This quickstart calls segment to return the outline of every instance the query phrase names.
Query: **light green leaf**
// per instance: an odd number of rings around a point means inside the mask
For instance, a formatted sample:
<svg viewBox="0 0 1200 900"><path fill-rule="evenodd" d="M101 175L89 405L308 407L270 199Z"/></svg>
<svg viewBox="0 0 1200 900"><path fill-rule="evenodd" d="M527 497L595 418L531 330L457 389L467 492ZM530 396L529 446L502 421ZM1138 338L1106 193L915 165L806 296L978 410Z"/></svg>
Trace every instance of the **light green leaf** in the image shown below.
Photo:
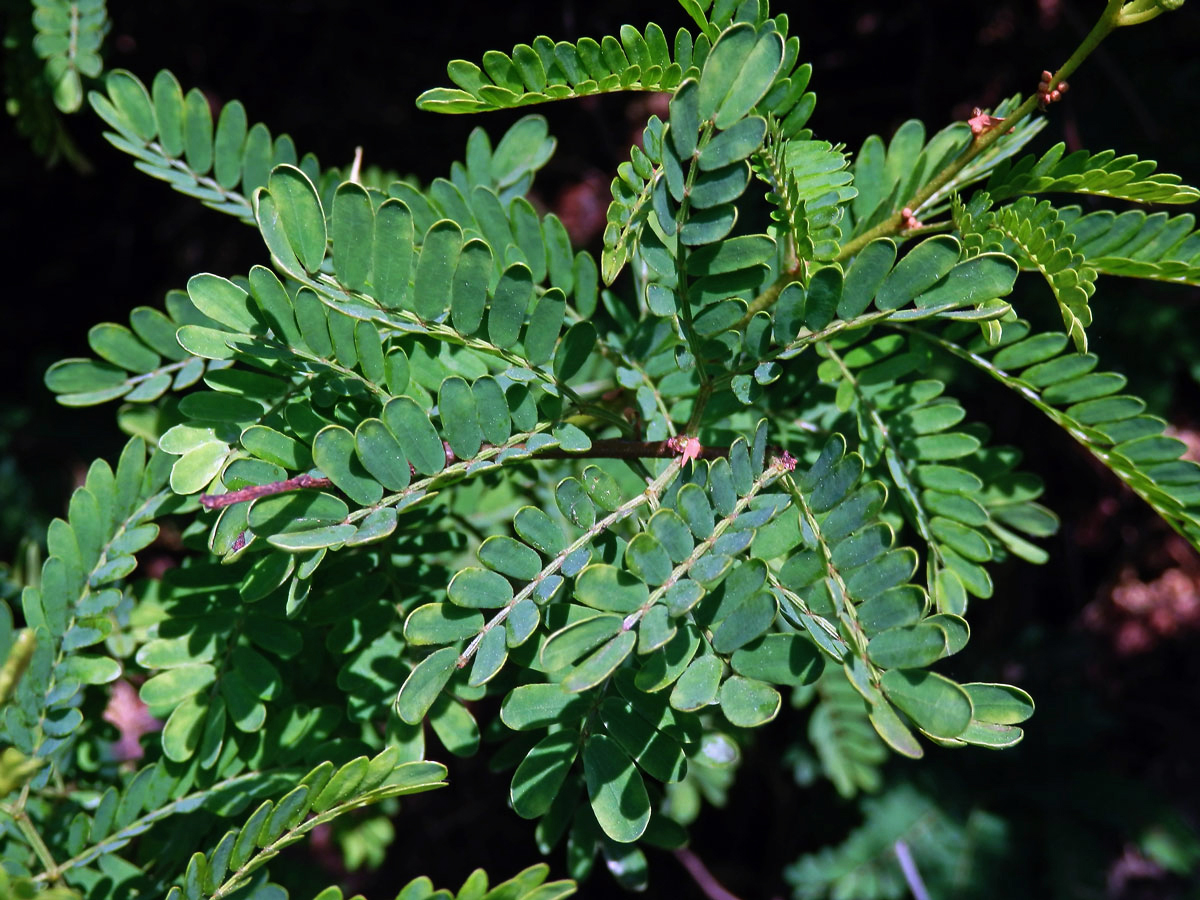
<svg viewBox="0 0 1200 900"><path fill-rule="evenodd" d="M408 487L411 479L411 472L407 458L399 442L380 419L368 418L360 422L354 433L355 452L363 467L370 476L389 490L400 491Z"/></svg>
<svg viewBox="0 0 1200 900"><path fill-rule="evenodd" d="M479 612L446 603L435 602L419 606L410 613L404 623L404 636L413 645L444 645L471 638L484 628L484 616Z"/></svg>
<svg viewBox="0 0 1200 900"><path fill-rule="evenodd" d="M778 33L773 31L757 34L749 23L739 23L723 32L711 49L705 62L699 85L698 109L700 118L713 121L718 129L728 128L748 113L768 91L782 62L784 44Z"/></svg>
<svg viewBox="0 0 1200 900"><path fill-rule="evenodd" d="M890 272L875 296L876 306L882 310L898 309L932 287L954 267L960 256L960 245L956 238L946 235L939 235L924 240L905 255Z"/></svg>
<svg viewBox="0 0 1200 900"><path fill-rule="evenodd" d="M686 758L680 745L677 741L654 728L644 717L637 713L631 702L610 695L601 703L599 711L600 717L609 734L642 769L656 779L664 783L674 783L682 780L687 770Z"/></svg>
<svg viewBox="0 0 1200 900"><path fill-rule="evenodd" d="M919 668L929 665L948 654L947 634L943 629L932 623L923 623L917 625L893 628L881 632L871 639L868 645L868 653L873 663L884 668Z"/></svg>
<svg viewBox="0 0 1200 900"><path fill-rule="evenodd" d="M824 660L810 641L797 634L770 634L735 651L730 661L733 671L746 677L777 684L799 687L814 682L824 669Z"/></svg>
<svg viewBox="0 0 1200 900"><path fill-rule="evenodd" d="M447 597L456 605L469 608L496 608L505 606L514 599L513 588L507 579L493 571L476 567L468 567L457 573L447 586Z"/></svg>
<svg viewBox="0 0 1200 900"><path fill-rule="evenodd" d="M314 438L312 454L314 462L337 487L354 501L365 506L377 503L383 497L383 488L362 465L357 455L354 435L342 426L330 425L322 429Z"/></svg>
<svg viewBox="0 0 1200 900"><path fill-rule="evenodd" d="M591 654L564 677L562 683L564 688L570 691L579 692L587 690L598 685L610 676L617 667L632 653L637 642L637 634L632 631L621 631Z"/></svg>
<svg viewBox="0 0 1200 900"><path fill-rule="evenodd" d="M401 446L407 459L418 472L427 475L437 474L445 468L446 456L443 444L427 415L411 397L404 396L391 399L384 408L382 419L390 432Z"/></svg>
<svg viewBox="0 0 1200 900"><path fill-rule="evenodd" d="M360 185L348 181L339 186L334 196L332 215L332 251L334 270L340 282L350 291L363 291L370 276L372 257L375 240L375 217L368 192Z"/></svg>
<svg viewBox="0 0 1200 900"><path fill-rule="evenodd" d="M715 701L723 672L723 664L718 656L712 655L704 655L692 661L677 680L670 696L670 705L677 710L690 711L701 709Z"/></svg>
<svg viewBox="0 0 1200 900"><path fill-rule="evenodd" d="M229 455L229 446L220 442L207 442L188 451L175 462L172 468L170 482L172 489L179 494L192 494L203 489L217 476Z"/></svg>
<svg viewBox="0 0 1200 900"><path fill-rule="evenodd" d="M316 273L325 257L327 239L326 222L317 190L304 172L292 165L280 165L273 169L268 180L268 190L275 204L275 209L284 233L295 256L309 273Z"/></svg>

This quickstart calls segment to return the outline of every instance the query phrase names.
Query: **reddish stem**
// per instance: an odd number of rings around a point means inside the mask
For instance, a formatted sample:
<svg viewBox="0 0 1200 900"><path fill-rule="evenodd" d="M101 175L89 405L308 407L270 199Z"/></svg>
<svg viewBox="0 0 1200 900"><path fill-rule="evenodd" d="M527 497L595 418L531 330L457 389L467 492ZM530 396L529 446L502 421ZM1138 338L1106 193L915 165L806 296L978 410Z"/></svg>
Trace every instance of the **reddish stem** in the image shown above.
<svg viewBox="0 0 1200 900"><path fill-rule="evenodd" d="M593 458L626 459L673 458L681 454L667 441L645 442L614 439L594 440L590 449L585 451L571 451L556 447L536 451L535 459ZM333 483L327 478L301 474L285 480L250 486L223 494L213 495L205 494L200 497L201 504L208 510L217 509L266 496L301 489L332 487ZM701 447L697 457L704 459L717 459L727 455L728 449L719 447ZM460 461L448 443L444 443L446 464L451 465ZM485 444L482 449L493 449L492 445ZM522 445L512 445L519 449Z"/></svg>
<svg viewBox="0 0 1200 900"><path fill-rule="evenodd" d="M685 847L677 849L673 852L677 859L693 879L701 891L711 900L740 900L737 896L724 887L712 874L694 852Z"/></svg>
<svg viewBox="0 0 1200 900"><path fill-rule="evenodd" d="M299 489L312 488L323 488L332 486L330 479L306 474L301 474L288 479L260 485L253 485L234 491L218 495L205 494L200 497L201 504L208 510L223 508L240 502L252 500L262 497Z"/></svg>

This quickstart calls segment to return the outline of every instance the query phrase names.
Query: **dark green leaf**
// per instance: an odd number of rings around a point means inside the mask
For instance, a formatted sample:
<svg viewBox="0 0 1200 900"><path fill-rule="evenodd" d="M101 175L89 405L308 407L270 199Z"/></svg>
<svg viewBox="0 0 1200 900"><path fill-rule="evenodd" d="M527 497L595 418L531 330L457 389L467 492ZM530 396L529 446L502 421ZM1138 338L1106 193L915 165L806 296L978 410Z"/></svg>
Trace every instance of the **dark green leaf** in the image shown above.
<svg viewBox="0 0 1200 900"><path fill-rule="evenodd" d="M962 687L941 675L920 669L914 670L892 669L882 675L881 685L888 698L921 728L933 736L947 739L958 737L968 726L972 717L972 705L969 695Z"/></svg>
<svg viewBox="0 0 1200 900"><path fill-rule="evenodd" d="M592 810L603 832L618 843L631 843L643 834L649 822L651 809L644 782L632 762L611 739L603 735L593 735L586 742L583 753L585 777Z"/></svg>

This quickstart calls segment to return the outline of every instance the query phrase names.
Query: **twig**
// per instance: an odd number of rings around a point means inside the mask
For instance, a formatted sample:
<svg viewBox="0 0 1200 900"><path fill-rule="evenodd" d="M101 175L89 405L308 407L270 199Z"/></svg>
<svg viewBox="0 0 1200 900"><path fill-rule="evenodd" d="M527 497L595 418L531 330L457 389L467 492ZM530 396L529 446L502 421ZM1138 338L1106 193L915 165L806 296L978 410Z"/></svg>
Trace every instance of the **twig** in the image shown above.
<svg viewBox="0 0 1200 900"><path fill-rule="evenodd" d="M252 500L265 496L306 488L321 488L333 486L329 478L317 477L307 474L301 474L288 479L260 485L253 485L234 491L218 495L205 494L200 497L201 504L208 510L223 508L240 502Z"/></svg>
<svg viewBox="0 0 1200 900"><path fill-rule="evenodd" d="M534 459L594 459L598 458L631 460L676 457L681 452L668 440L651 442L614 439L593 440L590 450L572 451L554 447L536 451ZM250 486L223 494L203 494L199 500L206 509L213 510L275 494L301 489L330 487L334 484L329 478L301 474L285 480ZM703 446L690 458L715 459L727 456L729 448ZM448 443L444 443L447 466L460 461ZM492 449L492 445L485 444L482 449ZM514 445L518 450L523 445Z"/></svg>
<svg viewBox="0 0 1200 900"><path fill-rule="evenodd" d="M702 892L711 900L740 900L737 896L725 888L712 874L696 854L687 847L675 849L674 854L679 862L693 879Z"/></svg>
<svg viewBox="0 0 1200 900"><path fill-rule="evenodd" d="M908 846L903 840L897 840L893 847L894 852L906 881L913 896L914 900L930 900L930 895L924 884Z"/></svg>

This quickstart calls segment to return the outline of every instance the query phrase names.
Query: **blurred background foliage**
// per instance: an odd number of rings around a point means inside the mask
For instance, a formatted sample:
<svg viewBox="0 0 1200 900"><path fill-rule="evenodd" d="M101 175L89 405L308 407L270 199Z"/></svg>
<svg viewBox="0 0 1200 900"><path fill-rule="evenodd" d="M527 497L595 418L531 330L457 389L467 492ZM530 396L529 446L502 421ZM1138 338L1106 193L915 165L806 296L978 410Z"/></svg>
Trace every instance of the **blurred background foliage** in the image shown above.
<svg viewBox="0 0 1200 900"><path fill-rule="evenodd" d="M801 696L794 714L753 736L732 786L714 774L701 787L726 810L701 813L687 858L653 857L650 897L716 897L714 885L679 865L698 861L739 897L910 897L897 860L898 845L911 854L933 898L1200 898L1200 728L1195 685L1200 682L1200 559L1057 428L998 385L956 384L956 395L1005 442L1017 444L1047 484L1046 502L1064 518L1046 567L1012 565L998 573L995 597L974 607L971 652L952 661L946 674L959 679L1016 681L1040 704L1022 745L1004 753L936 751L917 764L895 757L863 779L874 791L840 794L824 775ZM0 130L1 235L6 257L7 351L0 356L0 555L17 567L95 456L113 457L121 442L108 409L68 410L55 406L41 379L50 362L83 351L89 326L157 302L196 271L243 272L264 256L251 231L138 174L103 142L94 116L59 119L48 110L40 147L7 122ZM148 75L167 66L219 104L231 99L329 164L348 165L361 144L364 162L428 180L445 173L476 123L496 134L520 116L440 117L415 109L420 91L445 82L444 64L545 33L563 39L616 33L621 24L656 20L669 34L688 20L670 0L484 4L447 0L422 8L357 0L177 0L167 4L111 0L105 64ZM931 131L1017 91L1028 93L1090 26L1099 0L1032 0L812 3L776 0L772 11L789 13L814 73L816 135L856 149L871 132L888 136L904 119L920 117ZM1117 32L1083 68L1034 149L1055 143L1139 154L1196 185L1200 176L1200 5L1191 4L1152 27ZM418 872L455 884L477 865L504 872L532 846L531 826L504 812L508 780L486 771L486 754L456 763L450 775L458 790L410 800L436 825L414 834L401 814L393 823L400 838L382 859L372 846L393 824L375 813L318 837L296 865L353 869L346 886L380 897ZM1106 367L1121 371L1200 457L1200 290L1108 279L1097 296L1091 342ZM620 95L543 107L560 149L534 185L539 203L557 212L580 244L597 247L614 171L661 97ZM29 69L8 46L4 70L10 97ZM6 34L30 9L26 0L1 0ZM1056 316L1041 294L1015 306L1024 317ZM592 879L583 893L596 898L618 890L610 880Z"/></svg>

